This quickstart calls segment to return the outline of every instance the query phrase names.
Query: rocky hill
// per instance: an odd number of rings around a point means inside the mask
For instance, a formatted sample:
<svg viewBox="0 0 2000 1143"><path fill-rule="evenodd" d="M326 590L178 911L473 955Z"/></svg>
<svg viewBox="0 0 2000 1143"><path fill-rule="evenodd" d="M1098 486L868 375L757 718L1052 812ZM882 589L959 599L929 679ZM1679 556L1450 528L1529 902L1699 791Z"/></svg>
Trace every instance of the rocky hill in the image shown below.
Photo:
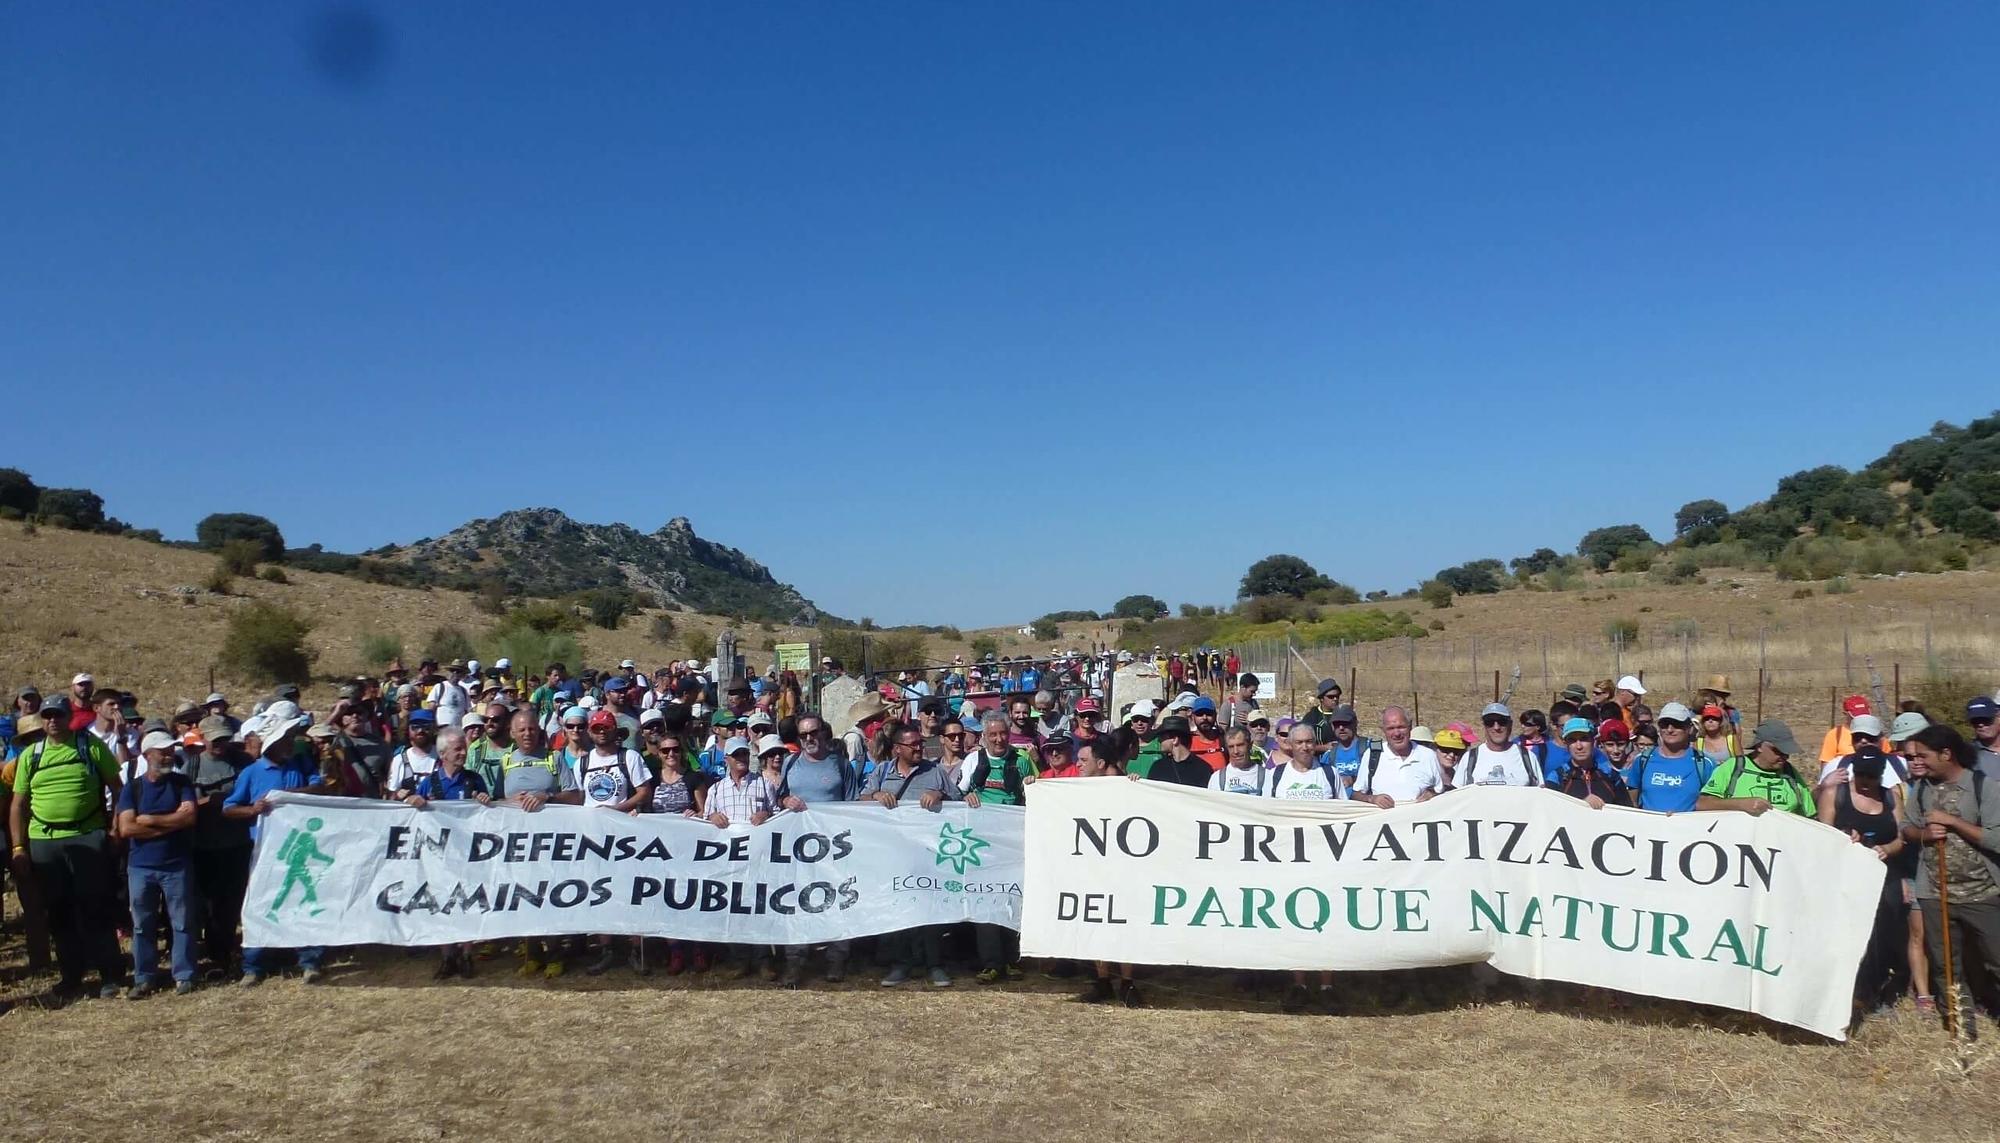
<svg viewBox="0 0 2000 1143"><path fill-rule="evenodd" d="M370 551L370 558L409 565L427 581L444 582L499 578L513 595L558 596L595 588L623 587L652 593L661 604L721 615L739 615L785 623L812 624L821 619L819 611L792 586L777 582L766 567L737 549L699 538L685 517L676 517L650 535L623 523L593 524L579 522L552 508L514 509L495 518L474 520L441 537Z"/></svg>

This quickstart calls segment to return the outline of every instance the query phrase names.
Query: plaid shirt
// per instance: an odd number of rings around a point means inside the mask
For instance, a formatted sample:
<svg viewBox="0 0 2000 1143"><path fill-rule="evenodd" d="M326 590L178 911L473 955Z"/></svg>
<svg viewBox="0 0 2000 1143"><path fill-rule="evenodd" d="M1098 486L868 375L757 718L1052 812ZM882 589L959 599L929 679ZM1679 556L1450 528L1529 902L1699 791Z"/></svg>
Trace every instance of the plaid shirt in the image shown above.
<svg viewBox="0 0 2000 1143"><path fill-rule="evenodd" d="M776 803L774 792L766 780L760 775L753 773L745 776L739 784L735 778L726 774L707 788L706 812L710 815L722 813L732 824L749 824L755 813L775 813Z"/></svg>

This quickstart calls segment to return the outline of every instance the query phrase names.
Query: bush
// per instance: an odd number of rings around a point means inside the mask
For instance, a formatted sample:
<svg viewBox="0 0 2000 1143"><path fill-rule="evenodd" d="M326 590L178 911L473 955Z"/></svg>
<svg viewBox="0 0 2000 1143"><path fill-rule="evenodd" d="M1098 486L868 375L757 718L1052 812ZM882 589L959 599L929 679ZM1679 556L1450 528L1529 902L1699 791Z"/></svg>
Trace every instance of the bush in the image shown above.
<svg viewBox="0 0 2000 1143"><path fill-rule="evenodd" d="M1444 631L1446 626L1442 619L1432 619L1428 625L1429 630L1434 631Z"/></svg>
<svg viewBox="0 0 2000 1143"><path fill-rule="evenodd" d="M1622 573L1643 573L1648 571L1653 565L1658 549L1657 545L1647 543L1634 546L1620 553L1612 562L1612 569Z"/></svg>
<svg viewBox="0 0 2000 1143"><path fill-rule="evenodd" d="M106 524L102 498L93 492L83 489L45 489L38 494L36 513L52 526L85 531L98 531Z"/></svg>
<svg viewBox="0 0 2000 1143"><path fill-rule="evenodd" d="M481 580L473 595L474 608L485 615L504 616L507 610L507 588L505 582L496 578L486 578Z"/></svg>
<svg viewBox="0 0 2000 1143"><path fill-rule="evenodd" d="M1450 585L1440 580L1432 579L1424 582L1419 589L1419 596L1435 609L1446 609L1451 607L1454 593Z"/></svg>
<svg viewBox="0 0 2000 1143"><path fill-rule="evenodd" d="M262 557L261 549L253 542L241 540L232 540L220 546L218 559L219 565L233 575L253 576Z"/></svg>
<svg viewBox="0 0 2000 1143"><path fill-rule="evenodd" d="M1045 641L1059 639L1060 631L1058 624L1046 617L1042 617L1034 621L1031 626L1031 634L1035 639Z"/></svg>
<svg viewBox="0 0 2000 1143"><path fill-rule="evenodd" d="M653 641L665 644L671 644L676 631L675 624L669 615L663 613L653 616L650 621L648 630L649 636Z"/></svg>
<svg viewBox="0 0 2000 1143"><path fill-rule="evenodd" d="M1808 586L1802 586L1794 589L1790 596L1791 599L1796 600L1813 598L1815 594L1814 588Z"/></svg>
<svg viewBox="0 0 2000 1143"><path fill-rule="evenodd" d="M402 641L394 635L382 633L364 633L359 640L360 653L363 664L372 669L380 668L403 655Z"/></svg>
<svg viewBox="0 0 2000 1143"><path fill-rule="evenodd" d="M26 513L21 509L10 504L0 504L0 520L17 521L25 519Z"/></svg>
<svg viewBox="0 0 2000 1143"><path fill-rule="evenodd" d="M243 513L216 513L203 518L196 526L196 544L201 550L219 551L231 542L249 542L258 552L257 558L263 561L278 561L284 557L285 545L283 537L277 525L265 517Z"/></svg>
<svg viewBox="0 0 2000 1143"><path fill-rule="evenodd" d="M713 638L698 629L691 629L683 633L682 645L689 658L705 661L715 655L715 646Z"/></svg>
<svg viewBox="0 0 2000 1143"><path fill-rule="evenodd" d="M983 659L990 655L998 656L999 648L999 641L992 635L977 635L970 641L969 648L975 659Z"/></svg>
<svg viewBox="0 0 2000 1143"><path fill-rule="evenodd" d="M603 629L617 630L625 616L634 610L632 593L625 588L597 588L583 593L578 597L592 623Z"/></svg>
<svg viewBox="0 0 2000 1143"><path fill-rule="evenodd" d="M233 592L235 576L224 563L218 562L205 579L203 585L206 591L219 595L228 595Z"/></svg>
<svg viewBox="0 0 2000 1143"><path fill-rule="evenodd" d="M937 628L936 633L942 638L952 642L962 642L964 638L960 628L948 625ZM1096 618L1093 613L1092 619Z"/></svg>
<svg viewBox="0 0 2000 1143"><path fill-rule="evenodd" d="M1607 642L1628 648L1638 645L1640 636L1640 628L1637 620L1629 617L1622 617L1608 620L1603 629Z"/></svg>
<svg viewBox="0 0 2000 1143"><path fill-rule="evenodd" d="M580 663L579 648L574 636L565 632L542 632L529 627L495 628L483 641L485 654L480 657L490 664L504 657L517 664L517 673L537 671L550 662L561 662L572 665Z"/></svg>
<svg viewBox="0 0 2000 1143"><path fill-rule="evenodd" d="M234 675L255 682L275 683L304 681L310 677L313 655L303 644L311 628L310 622L290 608L267 602L255 602L231 615L221 651L220 664Z"/></svg>
<svg viewBox="0 0 2000 1143"><path fill-rule="evenodd" d="M527 629L543 634L580 632L585 624L570 605L553 601L530 601L512 608L503 615L496 629Z"/></svg>
<svg viewBox="0 0 2000 1143"><path fill-rule="evenodd" d="M478 657L471 637L461 628L453 625L443 625L433 629L427 637L423 654L425 658L434 660L441 664L446 664L454 660L465 660Z"/></svg>
<svg viewBox="0 0 2000 1143"><path fill-rule="evenodd" d="M1669 622L1667 629L1668 633L1677 638L1684 637L1692 639L1698 638L1700 634L1700 623L1692 618L1684 618Z"/></svg>
<svg viewBox="0 0 2000 1143"><path fill-rule="evenodd" d="M1650 577L1666 585L1680 585L1698 582L1702 579L1700 562L1691 552L1680 552L1671 561L1653 564L1649 572Z"/></svg>
<svg viewBox="0 0 2000 1143"><path fill-rule="evenodd" d="M283 585L289 583L288 577L282 568L276 565L266 565L257 574L257 578L266 582Z"/></svg>
<svg viewBox="0 0 2000 1143"><path fill-rule="evenodd" d="M1851 593L1854 589L1846 576L1835 576L1827 581L1823 588L1824 594L1830 595Z"/></svg>
<svg viewBox="0 0 2000 1143"><path fill-rule="evenodd" d="M1116 602L1111 612L1112 618L1148 620L1162 618L1169 614L1167 605L1156 597L1143 594L1125 596Z"/></svg>

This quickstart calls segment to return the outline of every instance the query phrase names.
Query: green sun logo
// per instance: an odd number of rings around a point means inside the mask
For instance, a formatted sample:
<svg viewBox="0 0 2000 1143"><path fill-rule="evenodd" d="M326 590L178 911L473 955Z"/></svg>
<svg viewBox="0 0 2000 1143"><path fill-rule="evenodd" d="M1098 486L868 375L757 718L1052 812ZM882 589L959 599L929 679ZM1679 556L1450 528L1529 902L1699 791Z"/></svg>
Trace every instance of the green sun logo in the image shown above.
<svg viewBox="0 0 2000 1143"><path fill-rule="evenodd" d="M954 873L963 876L968 866L980 866L982 862L979 852L990 845L987 841L978 837L969 826L959 830L947 824L942 827L937 844L936 865L951 864Z"/></svg>

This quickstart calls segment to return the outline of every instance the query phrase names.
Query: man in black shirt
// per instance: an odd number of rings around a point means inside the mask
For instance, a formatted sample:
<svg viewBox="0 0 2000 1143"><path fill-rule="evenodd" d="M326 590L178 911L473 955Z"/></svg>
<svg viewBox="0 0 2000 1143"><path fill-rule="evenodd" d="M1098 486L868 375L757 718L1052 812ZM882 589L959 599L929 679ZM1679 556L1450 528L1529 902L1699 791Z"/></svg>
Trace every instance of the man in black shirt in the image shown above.
<svg viewBox="0 0 2000 1143"><path fill-rule="evenodd" d="M1162 756L1151 766L1147 778L1206 789L1215 771L1208 762L1191 752L1193 732L1188 720L1178 716L1171 716L1161 721L1158 730L1158 739L1164 748Z"/></svg>

